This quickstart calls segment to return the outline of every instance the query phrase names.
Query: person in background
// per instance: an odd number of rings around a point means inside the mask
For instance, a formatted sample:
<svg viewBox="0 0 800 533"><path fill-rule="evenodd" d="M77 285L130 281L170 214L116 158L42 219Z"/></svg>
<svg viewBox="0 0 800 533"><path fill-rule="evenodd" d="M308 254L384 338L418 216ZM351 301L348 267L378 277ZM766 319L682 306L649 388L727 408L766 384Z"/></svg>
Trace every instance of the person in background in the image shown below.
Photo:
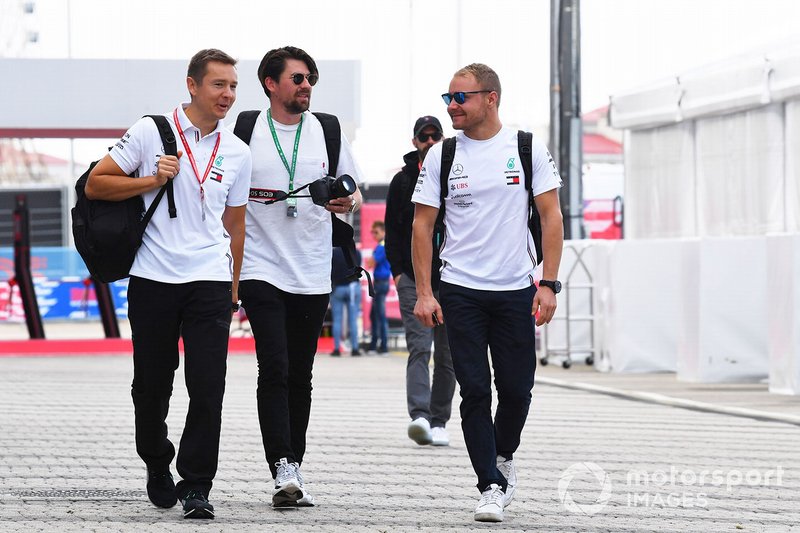
<svg viewBox="0 0 800 533"><path fill-rule="evenodd" d="M360 282L356 280L351 281L348 276L349 270L343 251L340 247L334 247L333 252L332 279L333 289L331 296L332 334L334 341L334 349L331 355L337 357L341 355L340 347L342 338L343 313L346 308L348 317L348 334L350 338L352 356L360 356L358 320L360 312L361 292ZM359 265L361 260L360 254L357 250Z"/></svg>
<svg viewBox="0 0 800 533"><path fill-rule="evenodd" d="M406 346L409 352L406 371L406 386L407 406L411 421L407 429L408 436L419 445L447 446L450 441L446 427L451 415L451 408L456 382L445 326L440 324L430 328L423 325L413 314L417 298L411 251L414 205L411 200L424 158L431 147L441 141L443 136L441 124L437 118L432 116L422 116L415 122L411 142L415 149L404 156L404 166L392 179L387 196L385 222L386 227L385 248L398 294L401 314L405 331ZM430 275L434 297L438 298L439 270L441 266L437 247L432 247L433 258ZM432 344L434 365L432 382L430 368L431 350Z"/></svg>
<svg viewBox="0 0 800 533"><path fill-rule="evenodd" d="M386 298L389 291L391 269L387 259L384 245L385 227L384 222L376 219L371 226L371 235L377 244L373 252L370 262L373 267L374 296L370 312L371 330L371 336L368 351L373 353L388 354L388 322L386 314Z"/></svg>

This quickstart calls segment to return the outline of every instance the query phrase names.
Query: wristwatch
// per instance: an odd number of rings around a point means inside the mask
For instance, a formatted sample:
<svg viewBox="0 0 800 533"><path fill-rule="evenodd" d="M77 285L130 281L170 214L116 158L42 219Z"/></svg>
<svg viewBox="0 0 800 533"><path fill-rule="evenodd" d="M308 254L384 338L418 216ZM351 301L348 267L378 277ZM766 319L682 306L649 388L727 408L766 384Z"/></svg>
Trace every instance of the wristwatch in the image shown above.
<svg viewBox="0 0 800 533"><path fill-rule="evenodd" d="M549 288L556 294L561 293L562 286L561 282L557 280L552 281L548 280L541 280L539 283L539 287L544 286Z"/></svg>
<svg viewBox="0 0 800 533"><path fill-rule="evenodd" d="M232 311L235 312L240 310L241 306L241 300L239 300L235 302L232 302L231 307Z"/></svg>

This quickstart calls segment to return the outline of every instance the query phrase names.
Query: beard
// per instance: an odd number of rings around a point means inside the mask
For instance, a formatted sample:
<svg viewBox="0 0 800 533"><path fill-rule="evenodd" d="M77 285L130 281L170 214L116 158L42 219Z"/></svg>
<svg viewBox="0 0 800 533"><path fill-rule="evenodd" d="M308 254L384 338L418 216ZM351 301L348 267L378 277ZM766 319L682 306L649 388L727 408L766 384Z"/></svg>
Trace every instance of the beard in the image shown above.
<svg viewBox="0 0 800 533"><path fill-rule="evenodd" d="M303 104L295 100L288 102L285 106L286 111L292 114L301 114L309 109L310 101L310 95L309 95L308 103Z"/></svg>
<svg viewBox="0 0 800 533"><path fill-rule="evenodd" d="M420 161L424 161L425 158L427 154L431 147L432 146L426 146L423 148L418 150L419 157Z"/></svg>

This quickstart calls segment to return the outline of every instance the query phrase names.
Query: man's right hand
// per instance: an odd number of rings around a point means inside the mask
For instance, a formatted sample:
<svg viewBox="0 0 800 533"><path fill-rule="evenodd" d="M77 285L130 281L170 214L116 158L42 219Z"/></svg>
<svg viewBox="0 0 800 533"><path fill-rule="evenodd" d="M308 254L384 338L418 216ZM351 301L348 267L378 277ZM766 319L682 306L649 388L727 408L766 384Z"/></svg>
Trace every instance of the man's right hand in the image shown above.
<svg viewBox="0 0 800 533"><path fill-rule="evenodd" d="M166 155L162 155L159 159L157 167L156 181L159 187L164 185L169 179L173 179L178 173L180 169L179 159L183 156L183 151L178 151L177 156Z"/></svg>
<svg viewBox="0 0 800 533"><path fill-rule="evenodd" d="M444 323L444 319L441 307L438 301L431 295L418 297L414 310L414 313L417 319L424 325L431 328ZM434 314L438 322L438 323L434 321Z"/></svg>

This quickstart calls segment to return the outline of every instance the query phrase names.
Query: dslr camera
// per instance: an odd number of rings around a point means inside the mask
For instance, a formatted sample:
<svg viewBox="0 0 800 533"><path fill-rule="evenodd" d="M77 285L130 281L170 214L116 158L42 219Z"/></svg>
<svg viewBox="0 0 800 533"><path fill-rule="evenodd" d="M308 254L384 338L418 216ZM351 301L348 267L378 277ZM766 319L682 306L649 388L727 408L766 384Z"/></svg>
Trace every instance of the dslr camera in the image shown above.
<svg viewBox="0 0 800 533"><path fill-rule="evenodd" d="M332 176L326 176L310 183L308 187L313 203L320 206L324 206L332 199L345 197L353 194L356 190L356 183L350 175L344 174L336 179Z"/></svg>

